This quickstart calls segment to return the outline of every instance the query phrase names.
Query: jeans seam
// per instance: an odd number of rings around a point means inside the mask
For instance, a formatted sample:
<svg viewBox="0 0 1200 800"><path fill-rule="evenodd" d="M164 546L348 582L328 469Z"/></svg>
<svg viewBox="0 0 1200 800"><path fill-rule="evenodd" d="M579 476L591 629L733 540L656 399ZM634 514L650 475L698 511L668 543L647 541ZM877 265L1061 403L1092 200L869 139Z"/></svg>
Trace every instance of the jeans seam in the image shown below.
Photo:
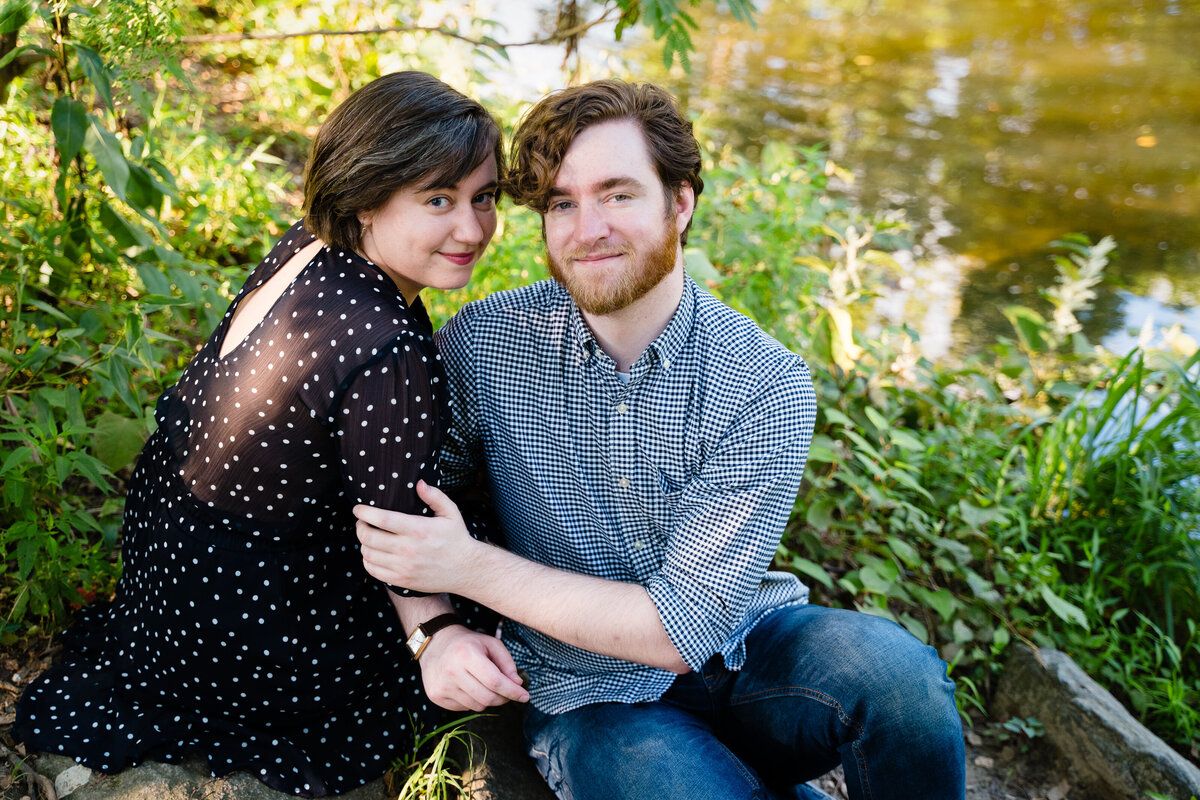
<svg viewBox="0 0 1200 800"><path fill-rule="evenodd" d="M803 696L817 701L835 710L841 722L854 730L856 735L851 743L851 749L854 754L866 798L874 797L866 767L866 760L859 744L864 733L863 727L850 716L836 699L822 692L804 687L778 687L744 695L731 695L729 702L731 706L748 704L759 700L782 696Z"/></svg>

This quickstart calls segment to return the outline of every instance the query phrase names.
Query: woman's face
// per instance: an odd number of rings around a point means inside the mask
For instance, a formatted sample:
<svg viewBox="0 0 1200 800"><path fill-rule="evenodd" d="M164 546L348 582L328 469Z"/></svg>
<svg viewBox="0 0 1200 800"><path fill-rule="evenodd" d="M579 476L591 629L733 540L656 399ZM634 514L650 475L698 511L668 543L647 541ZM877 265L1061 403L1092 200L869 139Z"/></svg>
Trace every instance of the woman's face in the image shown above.
<svg viewBox="0 0 1200 800"><path fill-rule="evenodd" d="M490 156L456 186L427 189L408 187L400 189L381 207L359 215L363 230L361 254L385 271L395 283L410 305L422 288L457 289L469 282L473 268L496 230L497 167L494 156Z"/></svg>

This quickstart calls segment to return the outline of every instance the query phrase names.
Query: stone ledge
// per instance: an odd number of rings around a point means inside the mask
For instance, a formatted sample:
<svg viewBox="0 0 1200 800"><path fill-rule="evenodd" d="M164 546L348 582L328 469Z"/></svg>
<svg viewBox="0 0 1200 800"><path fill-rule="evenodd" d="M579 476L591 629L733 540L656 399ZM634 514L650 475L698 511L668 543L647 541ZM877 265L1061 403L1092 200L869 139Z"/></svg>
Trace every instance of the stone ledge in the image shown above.
<svg viewBox="0 0 1200 800"><path fill-rule="evenodd" d="M1106 690L1090 677L1065 653L1046 647L1036 651L1019 644L1009 656L992 704L993 714L1035 718L1043 724L1047 740L1059 751L1081 780L1090 785L1096 799L1145 800L1148 791L1183 800L1200 795L1200 770L1142 725Z"/></svg>

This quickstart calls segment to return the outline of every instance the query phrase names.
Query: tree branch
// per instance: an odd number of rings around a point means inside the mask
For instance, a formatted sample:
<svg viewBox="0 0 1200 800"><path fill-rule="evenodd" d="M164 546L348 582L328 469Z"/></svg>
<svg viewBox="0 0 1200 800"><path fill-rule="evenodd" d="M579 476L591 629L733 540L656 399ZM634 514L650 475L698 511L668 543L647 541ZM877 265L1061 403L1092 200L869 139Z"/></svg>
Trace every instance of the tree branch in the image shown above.
<svg viewBox="0 0 1200 800"><path fill-rule="evenodd" d="M597 19L555 32L548 36L519 42L498 42L490 37L478 38L465 35L450 28L412 25L363 29L345 29L341 30L323 29L289 33L237 33L182 36L180 42L187 44L201 44L258 40L278 40L319 36L351 36L409 32L434 33L475 45L503 50L503 49L536 45L557 44L582 35L592 28L609 21L616 7L609 6Z"/></svg>

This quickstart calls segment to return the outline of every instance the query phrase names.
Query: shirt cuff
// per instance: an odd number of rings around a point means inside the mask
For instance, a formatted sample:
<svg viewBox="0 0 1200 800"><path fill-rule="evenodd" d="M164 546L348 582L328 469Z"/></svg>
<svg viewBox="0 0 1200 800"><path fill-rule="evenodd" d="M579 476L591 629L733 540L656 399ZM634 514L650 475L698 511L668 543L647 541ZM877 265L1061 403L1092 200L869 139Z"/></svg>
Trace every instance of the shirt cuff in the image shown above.
<svg viewBox="0 0 1200 800"><path fill-rule="evenodd" d="M719 652L732 631L732 623L726 604L718 597L697 586L686 592L681 589L681 581L672 582L660 573L651 577L646 583L645 587L657 609L664 628L685 663L698 672L712 655Z"/></svg>

